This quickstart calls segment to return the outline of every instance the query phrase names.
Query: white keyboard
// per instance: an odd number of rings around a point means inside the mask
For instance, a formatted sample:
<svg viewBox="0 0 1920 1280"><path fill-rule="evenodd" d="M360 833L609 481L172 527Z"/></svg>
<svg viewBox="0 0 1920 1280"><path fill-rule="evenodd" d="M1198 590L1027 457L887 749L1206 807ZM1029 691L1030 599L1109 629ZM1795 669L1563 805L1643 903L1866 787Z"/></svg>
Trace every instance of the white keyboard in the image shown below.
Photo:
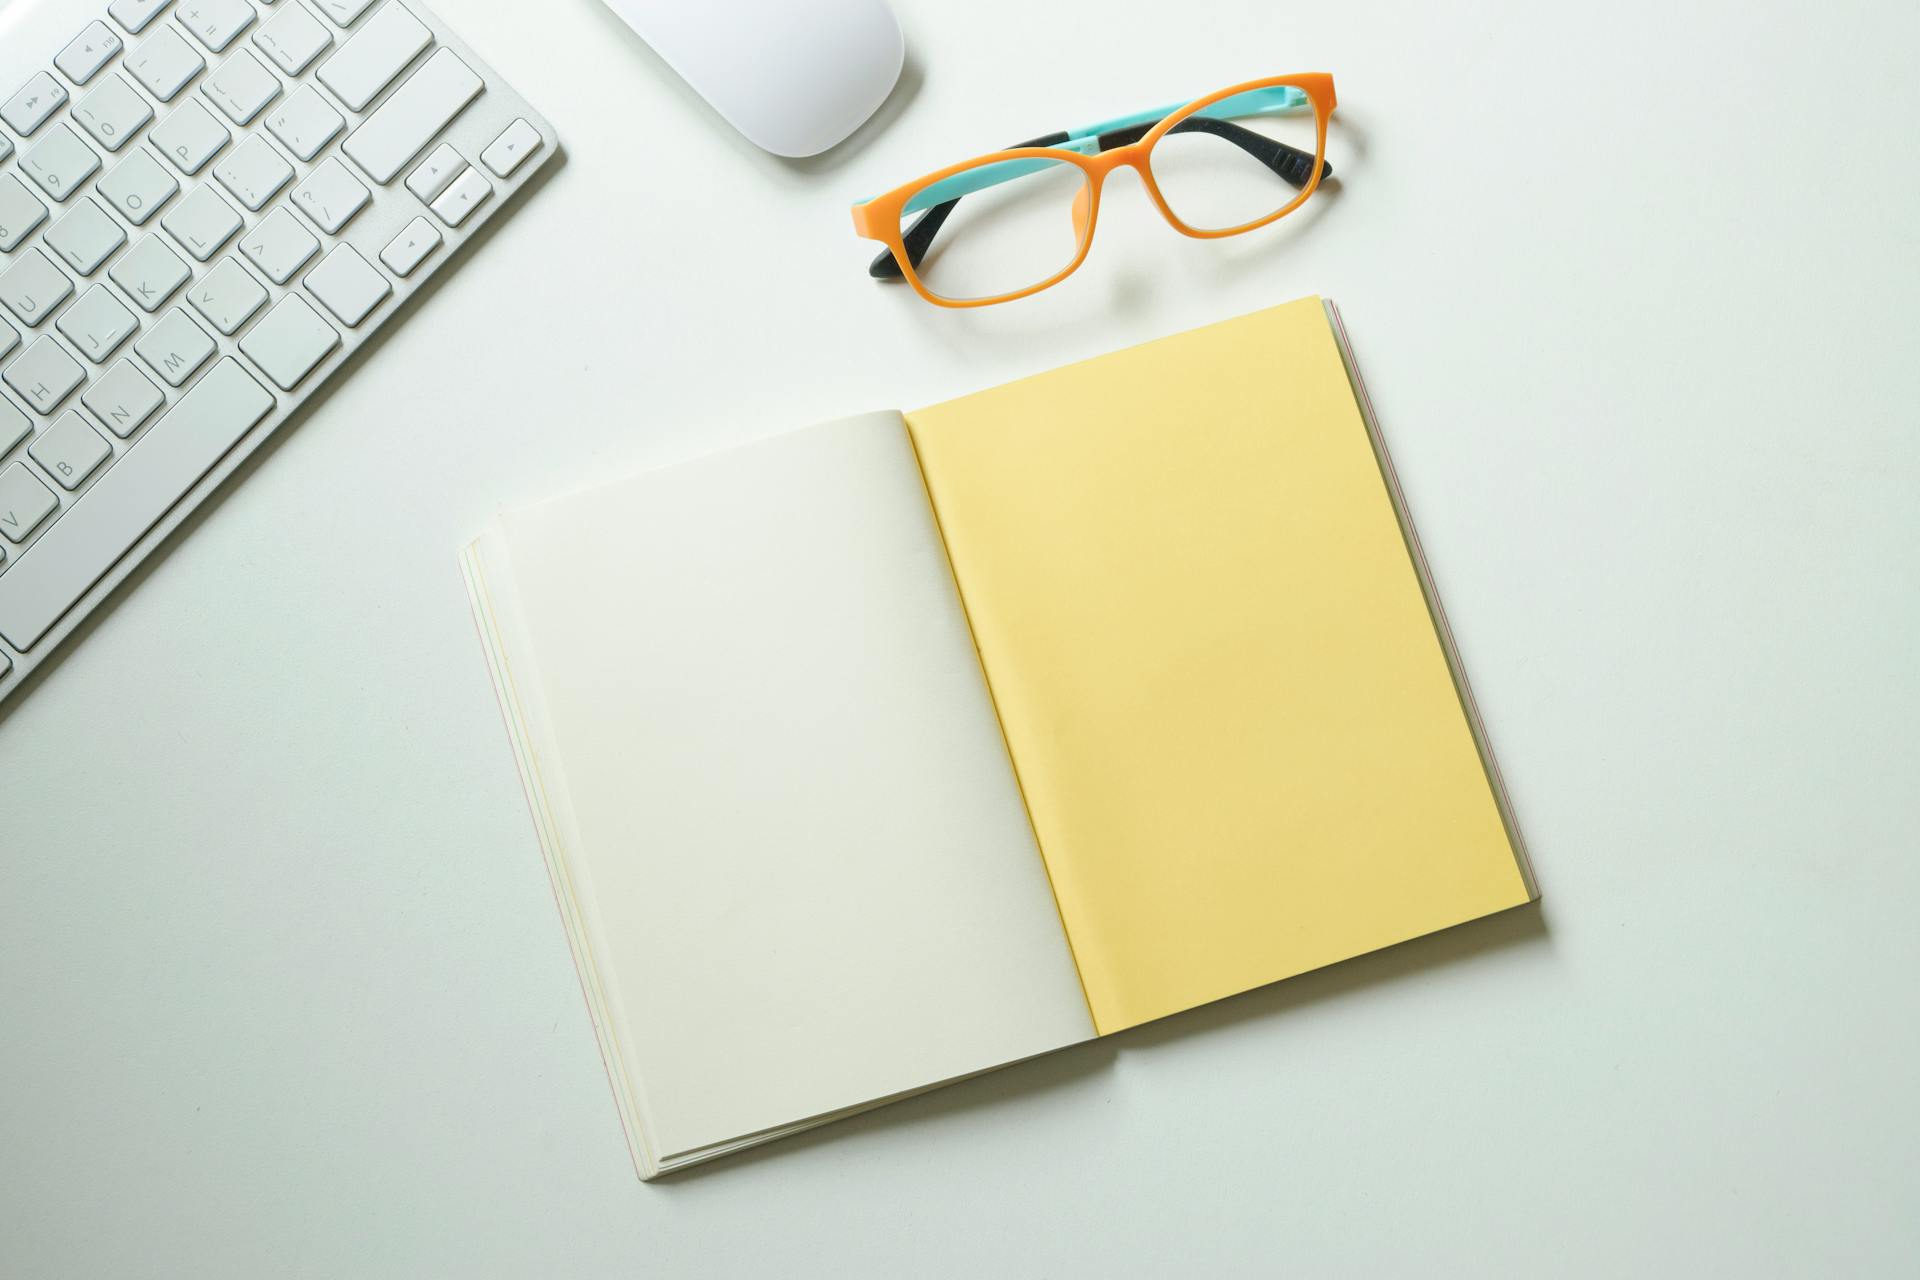
<svg viewBox="0 0 1920 1280"><path fill-rule="evenodd" d="M5 699L178 524L319 387L556 152L553 129L416 0L0 0L0 699Z"/></svg>

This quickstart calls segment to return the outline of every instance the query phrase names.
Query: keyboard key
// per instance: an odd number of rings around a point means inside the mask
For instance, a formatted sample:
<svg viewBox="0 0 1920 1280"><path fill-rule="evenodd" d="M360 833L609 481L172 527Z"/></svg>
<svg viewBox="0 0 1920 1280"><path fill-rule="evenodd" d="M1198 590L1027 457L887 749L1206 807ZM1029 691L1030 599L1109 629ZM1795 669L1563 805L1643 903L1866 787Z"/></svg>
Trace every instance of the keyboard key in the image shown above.
<svg viewBox="0 0 1920 1280"><path fill-rule="evenodd" d="M21 156L20 167L29 174L53 200L63 201L101 166L98 156L65 122L53 125L46 136Z"/></svg>
<svg viewBox="0 0 1920 1280"><path fill-rule="evenodd" d="M408 164L483 91L484 81L444 46L427 59L343 144L343 150L378 183L385 184Z"/></svg>
<svg viewBox="0 0 1920 1280"><path fill-rule="evenodd" d="M0 577L0 635L17 650L29 651L85 592L253 427L273 409L275 399L230 359L223 359L100 478L91 490ZM5 516L0 513L0 533L6 533Z"/></svg>
<svg viewBox="0 0 1920 1280"><path fill-rule="evenodd" d="M259 135L247 137L214 166L214 175L226 189L250 211L257 212L294 178L294 170L274 148Z"/></svg>
<svg viewBox="0 0 1920 1280"><path fill-rule="evenodd" d="M221 335L232 336L267 302L268 292L231 257L227 257L190 288L188 298L195 308Z"/></svg>
<svg viewBox="0 0 1920 1280"><path fill-rule="evenodd" d="M177 12L177 18L185 28L214 53L223 52L255 19L254 7L246 0L187 0Z"/></svg>
<svg viewBox="0 0 1920 1280"><path fill-rule="evenodd" d="M369 201L371 193L337 159L329 158L316 167L294 191L292 199L322 230L336 235Z"/></svg>
<svg viewBox="0 0 1920 1280"><path fill-rule="evenodd" d="M82 402L101 422L122 439L129 437L164 404L164 394L128 360L123 358L82 393Z"/></svg>
<svg viewBox="0 0 1920 1280"><path fill-rule="evenodd" d="M227 144L231 136L227 129L197 101L189 100L153 129L151 140L184 175L194 176Z"/></svg>
<svg viewBox="0 0 1920 1280"><path fill-rule="evenodd" d="M25 540L58 505L58 501L51 489L33 475L24 464L15 462L0 472L0 535L17 545Z"/></svg>
<svg viewBox="0 0 1920 1280"><path fill-rule="evenodd" d="M180 387L215 353L216 343L181 308L175 307L135 342L134 349L169 386Z"/></svg>
<svg viewBox="0 0 1920 1280"><path fill-rule="evenodd" d="M134 50L124 64L138 82L162 102L169 102L205 68L204 59L172 28L163 26Z"/></svg>
<svg viewBox="0 0 1920 1280"><path fill-rule="evenodd" d="M555 148L536 114L495 82L415 0L59 0L0 0L0 15L22 8L47 20L18 24L0 16L0 498L0 701L5 699L169 526L186 514L282 412L303 404L360 340L407 310L400 301L460 256L455 250Z"/></svg>
<svg viewBox="0 0 1920 1280"><path fill-rule="evenodd" d="M30 329L39 324L72 293L72 283L37 247L24 251L18 259L0 271L0 303Z"/></svg>
<svg viewBox="0 0 1920 1280"><path fill-rule="evenodd" d="M94 200L83 197L56 223L43 236L44 243L51 248L80 276L90 275L126 242L126 235L117 222L104 212Z"/></svg>
<svg viewBox="0 0 1920 1280"><path fill-rule="evenodd" d="M53 337L44 335L7 367L0 377L42 416L50 415L85 378L84 370Z"/></svg>
<svg viewBox="0 0 1920 1280"><path fill-rule="evenodd" d="M442 143L407 177L406 188L424 203L429 203L443 191L459 173L467 168L466 162L450 144Z"/></svg>
<svg viewBox="0 0 1920 1280"><path fill-rule="evenodd" d="M529 158L540 150L545 142L538 131L524 119L517 119L481 153L481 162L499 178L509 178Z"/></svg>
<svg viewBox="0 0 1920 1280"><path fill-rule="evenodd" d="M137 318L119 300L112 290L96 283L57 318L56 327L80 352L95 364L102 364L138 327Z"/></svg>
<svg viewBox="0 0 1920 1280"><path fill-rule="evenodd" d="M11 173L0 173L0 251L11 252L47 218L47 208Z"/></svg>
<svg viewBox="0 0 1920 1280"><path fill-rule="evenodd" d="M0 118L23 136L30 136L56 111L67 102L68 96L64 88L48 73L40 72L32 76L22 88L0 108Z"/></svg>
<svg viewBox="0 0 1920 1280"><path fill-rule="evenodd" d="M109 16L131 34L137 34L144 30L172 0L114 0L108 7Z"/></svg>
<svg viewBox="0 0 1920 1280"><path fill-rule="evenodd" d="M356 326L393 291L386 278L349 245L337 245L305 278L305 287L348 327Z"/></svg>
<svg viewBox="0 0 1920 1280"><path fill-rule="evenodd" d="M95 141L109 152L117 151L153 119L153 109L120 75L110 75L76 104L73 114Z"/></svg>
<svg viewBox="0 0 1920 1280"><path fill-rule="evenodd" d="M392 273L404 280L443 242L440 233L423 217L417 217L383 249L380 255L381 261Z"/></svg>
<svg viewBox="0 0 1920 1280"><path fill-rule="evenodd" d="M4 455L28 436L32 430L32 419L4 397L0 395L0 457Z"/></svg>
<svg viewBox="0 0 1920 1280"><path fill-rule="evenodd" d="M150 314L157 311L190 277L190 269L156 234L148 234L109 269L109 277L123 289L141 309Z"/></svg>
<svg viewBox="0 0 1920 1280"><path fill-rule="evenodd" d="M468 168L432 203L431 208L435 215L452 228L458 228L482 204L492 195L492 187L476 169Z"/></svg>
<svg viewBox="0 0 1920 1280"><path fill-rule="evenodd" d="M288 76L298 75L333 43L329 30L303 6L297 3L289 3L277 11L253 37L253 43Z"/></svg>
<svg viewBox="0 0 1920 1280"><path fill-rule="evenodd" d="M275 209L242 239L242 249L250 260L274 283L283 285L315 255L320 243L289 211L282 207Z"/></svg>
<svg viewBox="0 0 1920 1280"><path fill-rule="evenodd" d="M362 15L372 4L374 0L314 0L317 7L328 17L343 28L348 27Z"/></svg>
<svg viewBox="0 0 1920 1280"><path fill-rule="evenodd" d="M129 223L140 227L159 210L180 188L177 182L145 148L135 148L117 166L98 181L96 188Z"/></svg>
<svg viewBox="0 0 1920 1280"><path fill-rule="evenodd" d="M67 411L29 446L29 453L62 488L71 491L79 487L111 454L111 447L78 413Z"/></svg>
<svg viewBox="0 0 1920 1280"><path fill-rule="evenodd" d="M302 161L311 161L344 129L345 119L310 86L300 86L267 120L267 128Z"/></svg>
<svg viewBox="0 0 1920 1280"><path fill-rule="evenodd" d="M55 59L55 66L77 85L86 85L123 47L121 39L101 22L95 21L88 24L82 31Z"/></svg>
<svg viewBox="0 0 1920 1280"><path fill-rule="evenodd" d="M242 49L216 70L202 86L202 91L234 124L243 126L251 122L281 91L280 81L250 52Z"/></svg>
<svg viewBox="0 0 1920 1280"><path fill-rule="evenodd" d="M265 374L284 391L291 391L340 344L339 335L303 298L290 295L280 300L239 344L241 351L254 360Z"/></svg>
<svg viewBox="0 0 1920 1280"><path fill-rule="evenodd" d="M200 186L191 191L161 218L162 225L197 261L205 262L227 244L243 227L243 218L211 186Z"/></svg>
<svg viewBox="0 0 1920 1280"><path fill-rule="evenodd" d="M388 4L319 68L316 77L352 111L362 111L423 50L432 45L431 31L403 6L396 2Z"/></svg>

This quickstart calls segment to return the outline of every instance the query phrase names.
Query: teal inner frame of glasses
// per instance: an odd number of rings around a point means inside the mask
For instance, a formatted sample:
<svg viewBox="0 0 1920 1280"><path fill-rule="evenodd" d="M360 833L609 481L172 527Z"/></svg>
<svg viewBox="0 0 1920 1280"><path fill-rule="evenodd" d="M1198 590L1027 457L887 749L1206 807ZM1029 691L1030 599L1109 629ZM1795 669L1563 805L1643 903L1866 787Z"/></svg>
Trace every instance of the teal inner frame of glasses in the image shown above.
<svg viewBox="0 0 1920 1280"><path fill-rule="evenodd" d="M1058 162L1041 158L1024 158L996 162L965 170L922 188L902 207L903 215L929 209L1047 168ZM1181 102L1127 115L1022 144L1092 154L1123 143L1106 136L1138 129L1140 137L1152 127L1187 104ZM1194 116L1215 120L1227 120L1311 109L1311 101L1302 89L1281 85L1250 90L1225 98L1196 112Z"/></svg>

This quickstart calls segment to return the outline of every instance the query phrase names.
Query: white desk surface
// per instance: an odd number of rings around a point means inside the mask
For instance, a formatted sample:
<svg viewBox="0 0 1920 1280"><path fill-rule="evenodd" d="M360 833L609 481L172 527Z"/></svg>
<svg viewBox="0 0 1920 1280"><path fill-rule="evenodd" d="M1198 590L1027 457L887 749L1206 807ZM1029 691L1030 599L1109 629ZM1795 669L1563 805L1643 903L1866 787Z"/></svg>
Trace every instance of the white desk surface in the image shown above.
<svg viewBox="0 0 1920 1280"><path fill-rule="evenodd" d="M0 723L0 1273L21 1277L834 1275L1891 1273L1920 1250L1920 998L1920 790L1920 419L1915 398L1920 20L1909 5L1295 5L1209 0L1139 10L1086 0L897 0L914 61L881 126L829 159L786 164L740 142L593 0L441 0L444 15L558 125L567 162L311 416L254 465ZM1341 303L1534 852L1545 904L956 1087L650 1187L633 1177L469 619L453 553L498 506L830 415L923 403L1313 291ZM1205 244L1168 232L1129 178L1109 188L1093 257L1069 284L1018 306L950 314L867 280L848 202L993 145L1258 75L1309 68L1338 76L1337 191L1269 233Z"/></svg>

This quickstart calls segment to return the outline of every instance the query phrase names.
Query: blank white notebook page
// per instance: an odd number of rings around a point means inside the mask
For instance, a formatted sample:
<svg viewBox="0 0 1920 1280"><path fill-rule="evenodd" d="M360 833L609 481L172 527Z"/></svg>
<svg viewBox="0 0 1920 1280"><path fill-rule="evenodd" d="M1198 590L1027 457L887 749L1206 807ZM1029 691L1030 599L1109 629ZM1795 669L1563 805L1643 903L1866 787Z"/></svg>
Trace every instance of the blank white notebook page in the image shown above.
<svg viewBox="0 0 1920 1280"><path fill-rule="evenodd" d="M1093 1028L904 425L890 412L829 423L507 515L501 529L530 652L514 678L538 680L543 723L531 735L564 809L561 838L615 1035L655 1154L663 1158L961 1076L1092 1037Z"/></svg>

